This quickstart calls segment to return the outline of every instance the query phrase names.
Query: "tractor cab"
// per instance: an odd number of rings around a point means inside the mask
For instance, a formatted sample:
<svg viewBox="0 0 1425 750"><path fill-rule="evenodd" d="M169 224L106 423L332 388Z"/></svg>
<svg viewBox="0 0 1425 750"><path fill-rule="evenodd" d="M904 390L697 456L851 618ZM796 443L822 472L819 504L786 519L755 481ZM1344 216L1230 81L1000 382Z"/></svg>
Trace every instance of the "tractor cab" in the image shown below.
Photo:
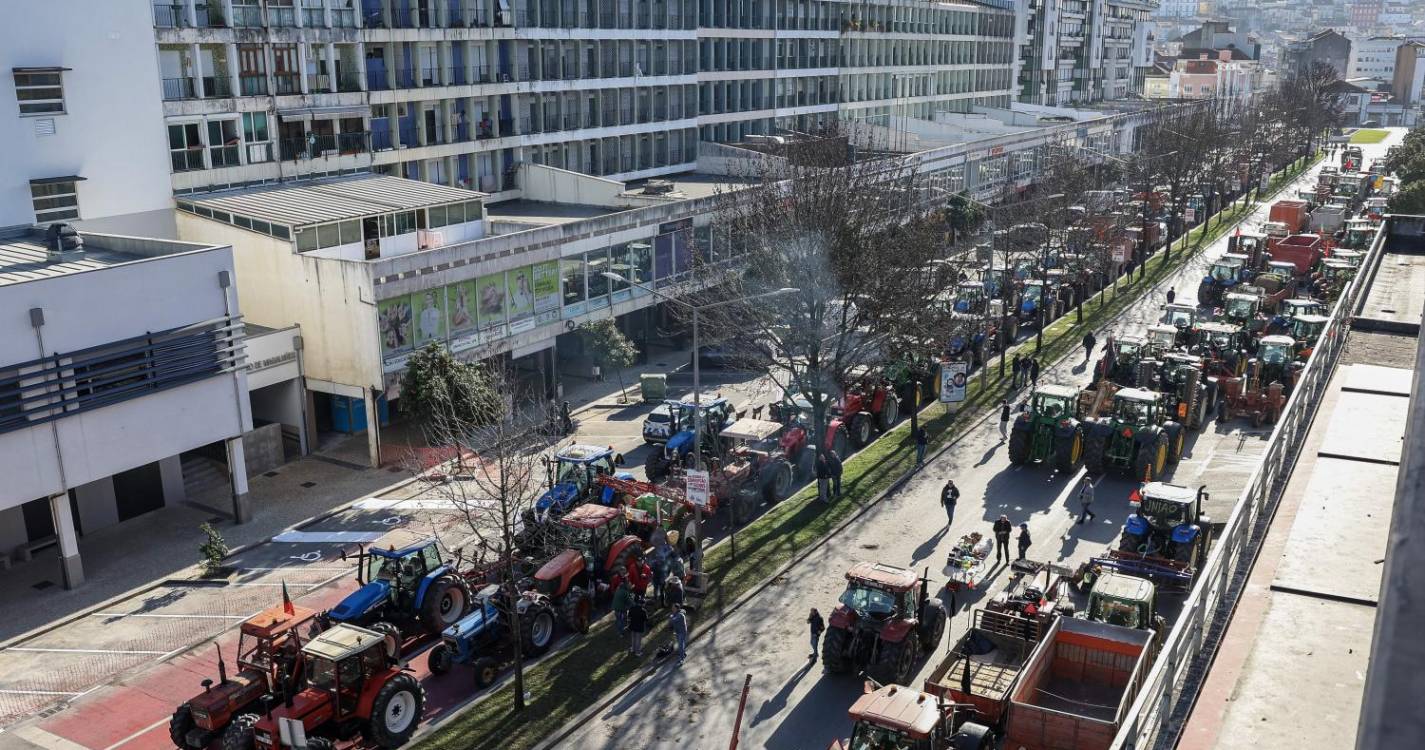
<svg viewBox="0 0 1425 750"><path fill-rule="evenodd" d="M1205 531L1209 522L1203 513L1203 502L1207 495L1204 486L1195 491L1188 487L1161 482L1148 482L1139 491L1139 499L1130 501L1131 514L1125 523L1119 549L1153 557L1163 557L1195 567L1206 556Z"/></svg>
<svg viewBox="0 0 1425 750"><path fill-rule="evenodd" d="M1195 305L1183 303L1172 303L1164 306L1164 313L1160 319L1161 324L1172 326L1180 330L1185 329L1191 329L1198 323L1198 311Z"/></svg>
<svg viewBox="0 0 1425 750"><path fill-rule="evenodd" d="M1287 284L1296 279L1298 272L1296 265L1289 261L1274 261L1267 262L1265 274L1275 275L1280 279L1282 284Z"/></svg>
<svg viewBox="0 0 1425 750"><path fill-rule="evenodd" d="M436 634L465 614L470 602L468 586L452 567L443 561L436 539L430 538L406 547L382 549L375 547L358 552L357 577L359 587L321 617L327 622L367 625L380 621L404 629L408 635L421 629Z"/></svg>
<svg viewBox="0 0 1425 750"><path fill-rule="evenodd" d="M1194 348L1201 353L1214 352L1243 351L1246 347L1246 335L1240 327L1220 322L1210 321L1199 325L1195 331L1194 340Z"/></svg>
<svg viewBox="0 0 1425 750"><path fill-rule="evenodd" d="M1245 256L1231 255L1225 255L1213 262L1208 273L1208 277L1215 285L1231 287L1239 281L1245 267Z"/></svg>
<svg viewBox="0 0 1425 750"><path fill-rule="evenodd" d="M1248 259L1254 259L1260 256L1266 246L1267 237L1265 234L1249 232L1238 232L1229 238L1227 253L1235 255L1240 255Z"/></svg>
<svg viewBox="0 0 1425 750"><path fill-rule="evenodd" d="M1323 261L1321 268L1321 278L1331 287L1338 290L1348 281L1355 276L1356 267L1345 261L1332 258Z"/></svg>
<svg viewBox="0 0 1425 750"><path fill-rule="evenodd" d="M975 715L973 707L954 703L899 685L873 686L868 682L868 691L857 700L848 711L854 726L849 740L833 742L832 750L991 750L995 744L994 733L990 728L969 720Z"/></svg>
<svg viewBox="0 0 1425 750"><path fill-rule="evenodd" d="M1304 315L1325 315L1327 311L1325 304L1317 300L1308 298L1294 298L1282 301L1279 313L1289 319Z"/></svg>
<svg viewBox="0 0 1425 750"><path fill-rule="evenodd" d="M1249 329L1255 322L1261 307L1261 299L1257 294L1228 293L1222 307L1224 321Z"/></svg>
<svg viewBox="0 0 1425 750"><path fill-rule="evenodd" d="M1025 280L1022 286L1018 308L1018 314L1022 317L1033 316L1045 302L1044 298L1049 283L1042 279Z"/></svg>
<svg viewBox="0 0 1425 750"><path fill-rule="evenodd" d="M1146 355L1157 359L1177 347L1181 331L1173 326L1160 324L1149 327L1145 344Z"/></svg>
<svg viewBox="0 0 1425 750"><path fill-rule="evenodd" d="M1353 250L1362 250L1368 247L1376 232L1376 223L1368 219L1349 219L1346 223L1346 232L1342 242L1342 246Z"/></svg>
<svg viewBox="0 0 1425 750"><path fill-rule="evenodd" d="M984 311L986 298L986 287L983 282L971 281L961 281L956 287L952 309L953 314L974 314Z"/></svg>
<svg viewBox="0 0 1425 750"><path fill-rule="evenodd" d="M1264 337L1260 340L1257 352L1257 357L1266 367L1284 367L1294 359L1295 340L1288 336L1274 335Z"/></svg>
<svg viewBox="0 0 1425 750"><path fill-rule="evenodd" d="M1330 319L1321 315L1301 315L1292 317L1290 327L1292 337L1296 342L1296 357L1300 360L1308 360L1316 345L1320 336Z"/></svg>
<svg viewBox="0 0 1425 750"><path fill-rule="evenodd" d="M1150 580L1111 571L1106 571L1094 581L1085 613L1085 619L1133 629L1148 629L1155 627L1155 596L1156 588Z"/></svg>
<svg viewBox="0 0 1425 750"><path fill-rule="evenodd" d="M525 525L560 515L590 499L596 491L602 491L602 500L606 503L612 500L608 488L599 488L594 480L601 474L612 475L623 458L610 447L579 444L572 444L559 449L551 459L546 459L546 471L550 489L541 495L532 509L526 509Z"/></svg>
<svg viewBox="0 0 1425 750"><path fill-rule="evenodd" d="M399 605L406 604L414 595L422 580L433 571L442 568L441 556L434 539L402 549L383 549L372 547L364 556L364 575L367 585L384 582L390 587L392 600Z"/></svg>
<svg viewBox="0 0 1425 750"><path fill-rule="evenodd" d="M1158 424L1161 411L1159 395L1155 392L1139 388L1124 388L1114 394L1112 414L1117 421L1131 425L1149 425Z"/></svg>
<svg viewBox="0 0 1425 750"><path fill-rule="evenodd" d="M290 615L282 604L268 608L243 622L241 626L238 646L237 663L241 669L252 669L274 676L278 665L291 663L290 657L300 649L302 642L302 629L316 617L317 613L309 608L293 605Z"/></svg>
<svg viewBox="0 0 1425 750"><path fill-rule="evenodd" d="M1005 296L1005 291L1011 287L1015 279L1015 269L1000 262L993 262L981 268L980 275L980 282L985 293L992 298L1000 298Z"/></svg>
<svg viewBox="0 0 1425 750"><path fill-rule="evenodd" d="M1099 377L1119 383L1133 383L1137 376L1138 363L1143 356L1148 341L1140 337L1130 336L1114 336L1099 364Z"/></svg>
<svg viewBox="0 0 1425 750"><path fill-rule="evenodd" d="M1346 249L1337 249L1332 252L1331 258L1342 262L1354 268L1359 268L1364 260L1364 253L1358 250Z"/></svg>
<svg viewBox="0 0 1425 750"><path fill-rule="evenodd" d="M639 543L638 537L629 532L624 509L590 503L576 507L559 519L557 529L565 549L542 566L534 575L536 590L552 597L561 589L560 580L587 570L597 577L605 577L626 548Z"/></svg>
<svg viewBox="0 0 1425 750"><path fill-rule="evenodd" d="M915 616L917 602L912 594L919 580L913 571L873 563L859 563L846 573L847 587L839 598L840 605L836 610L852 613L859 619L878 624L891 620Z"/></svg>
<svg viewBox="0 0 1425 750"><path fill-rule="evenodd" d="M378 747L395 748L407 742L419 723L424 703L424 692L412 675L401 670L396 663L388 638L383 633L339 623L303 646L302 653L306 666L303 684L294 697L260 717L253 728L254 745L261 750L274 750L284 745L279 725L285 719L299 721L309 742L318 737L326 739L328 748L332 740L343 740L361 734Z"/></svg>
<svg viewBox="0 0 1425 750"><path fill-rule="evenodd" d="M1050 419L1063 419L1073 417L1076 409L1079 391L1066 386L1046 385L1034 389L1031 398L1031 406L1032 412Z"/></svg>
<svg viewBox="0 0 1425 750"><path fill-rule="evenodd" d="M1268 221L1263 224L1263 230L1268 238L1284 238L1290 235L1289 227L1285 222L1277 221Z"/></svg>
<svg viewBox="0 0 1425 750"><path fill-rule="evenodd" d="M649 479L654 481L666 474L671 465L686 462L694 449L696 429L696 420L700 417L702 421L702 452L706 457L719 455L719 436L722 429L738 419L735 409L727 399L720 396L700 399L696 404L689 395L681 400L666 402L672 410L675 430L667 440L662 451L655 450L650 454L647 467Z"/></svg>

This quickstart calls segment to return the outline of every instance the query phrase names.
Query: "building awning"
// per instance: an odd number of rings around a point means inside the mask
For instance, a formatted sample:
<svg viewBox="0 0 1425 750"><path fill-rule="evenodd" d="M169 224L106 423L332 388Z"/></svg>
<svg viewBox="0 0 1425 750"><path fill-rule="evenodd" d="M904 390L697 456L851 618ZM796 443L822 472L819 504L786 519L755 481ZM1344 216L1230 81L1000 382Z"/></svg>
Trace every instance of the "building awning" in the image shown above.
<svg viewBox="0 0 1425 750"><path fill-rule="evenodd" d="M12 67L12 73L45 73L64 72L72 70L71 68L56 66L34 66L30 67Z"/></svg>
<svg viewBox="0 0 1425 750"><path fill-rule="evenodd" d="M62 183L69 183L87 180L84 177L75 175L63 176L43 178L29 180L29 185L44 185Z"/></svg>
<svg viewBox="0 0 1425 750"><path fill-rule="evenodd" d="M277 115L285 121L301 121L339 119L349 117L364 117L370 113L368 105L347 105L345 106L313 107L278 110Z"/></svg>

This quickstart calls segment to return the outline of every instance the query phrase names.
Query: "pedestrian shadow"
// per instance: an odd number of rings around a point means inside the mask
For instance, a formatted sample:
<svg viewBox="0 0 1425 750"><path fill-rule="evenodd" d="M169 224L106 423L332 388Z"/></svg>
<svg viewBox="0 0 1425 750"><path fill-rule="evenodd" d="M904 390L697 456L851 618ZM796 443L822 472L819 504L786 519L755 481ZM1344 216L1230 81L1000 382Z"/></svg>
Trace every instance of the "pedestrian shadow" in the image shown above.
<svg viewBox="0 0 1425 750"><path fill-rule="evenodd" d="M798 684L818 662L808 657L802 666L791 676L784 683L775 695L763 702L757 713L752 719L750 725L755 726L762 722L775 716L786 708L790 695Z"/></svg>
<svg viewBox="0 0 1425 750"><path fill-rule="evenodd" d="M983 453L979 461L973 465L976 467L983 466L989 462L998 451L1000 447L1004 445L1004 441L1001 441L994 444Z"/></svg>
<svg viewBox="0 0 1425 750"><path fill-rule="evenodd" d="M1071 374L1080 375L1087 371L1088 362L1084 361L1072 367L1070 370Z"/></svg>
<svg viewBox="0 0 1425 750"><path fill-rule="evenodd" d="M855 677L823 675L806 695L799 700L784 717L776 729L761 746L767 750L803 750L807 748L826 747L841 734L846 710L864 691L864 681ZM833 716L839 718L834 722L827 719ZM747 742L748 747L756 746L755 742Z"/></svg>
<svg viewBox="0 0 1425 750"><path fill-rule="evenodd" d="M929 557L936 549L939 543L944 538L950 527L943 527L936 531L934 535L923 543L913 551L911 563L915 564Z"/></svg>

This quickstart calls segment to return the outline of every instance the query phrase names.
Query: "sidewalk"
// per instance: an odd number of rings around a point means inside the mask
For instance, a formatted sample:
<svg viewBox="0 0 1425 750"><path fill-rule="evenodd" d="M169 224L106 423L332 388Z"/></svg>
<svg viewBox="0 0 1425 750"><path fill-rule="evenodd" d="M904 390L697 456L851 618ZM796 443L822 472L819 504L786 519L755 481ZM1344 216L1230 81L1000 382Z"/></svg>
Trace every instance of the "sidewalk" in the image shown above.
<svg viewBox="0 0 1425 750"><path fill-rule="evenodd" d="M383 430L383 468L366 468L366 438L364 433L340 436L319 451L249 480L253 519L237 526L225 514L229 504L225 489L88 534L79 541L87 582L77 590L64 590L59 584L58 562L53 549L38 553L31 562L14 566L0 578L0 602L8 615L0 621L0 644L124 594L164 580L196 577L201 523L212 523L232 549L265 542L276 534L403 481L409 476L409 459L420 440L419 431L399 422ZM619 386L616 375L603 381L565 376L565 397L575 412L618 403ZM646 365L625 369L623 377L632 401L637 401L638 376L645 372L670 372L688 365L690 350L663 351L653 353Z"/></svg>

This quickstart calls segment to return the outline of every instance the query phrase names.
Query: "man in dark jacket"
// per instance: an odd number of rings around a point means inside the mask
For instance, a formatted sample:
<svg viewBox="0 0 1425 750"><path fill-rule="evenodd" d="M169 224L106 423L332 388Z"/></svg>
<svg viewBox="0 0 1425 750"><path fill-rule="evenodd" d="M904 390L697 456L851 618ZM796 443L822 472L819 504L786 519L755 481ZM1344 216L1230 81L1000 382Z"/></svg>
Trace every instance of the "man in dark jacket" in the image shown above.
<svg viewBox="0 0 1425 750"><path fill-rule="evenodd" d="M945 509L947 517L946 527L949 528L953 522L953 518L956 506L960 493L953 480L948 480L942 489L941 498L941 503Z"/></svg>
<svg viewBox="0 0 1425 750"><path fill-rule="evenodd" d="M1018 560L1024 560L1027 552L1032 543L1027 523L1020 523L1020 532L1017 538L1018 554Z"/></svg>
<svg viewBox="0 0 1425 750"><path fill-rule="evenodd" d="M1040 366L1036 358L1029 358L1027 365L1028 373L1031 386L1037 387L1037 382L1040 372Z"/></svg>
<svg viewBox="0 0 1425 750"><path fill-rule="evenodd" d="M824 503L829 501L829 481L831 477L831 473L829 461L824 453L819 453L815 462L815 472L817 480L818 496L818 500ZM813 450L809 445L806 450Z"/></svg>
<svg viewBox="0 0 1425 750"><path fill-rule="evenodd" d="M996 541L996 561L998 562L1009 557L1009 542L1013 527L1006 515L1002 515L993 523L993 531Z"/></svg>
<svg viewBox="0 0 1425 750"><path fill-rule="evenodd" d="M818 657L819 642L825 627L823 618L817 609L812 608L807 621L810 631L810 638L812 650L810 657L814 662Z"/></svg>
<svg viewBox="0 0 1425 750"><path fill-rule="evenodd" d="M830 474L831 484L831 496L838 499L841 495L841 482L843 470L843 463L837 452L833 449L827 451L827 462Z"/></svg>
<svg viewBox="0 0 1425 750"><path fill-rule="evenodd" d="M1022 363L1021 356L1016 352L1011 361L1012 381L1011 386L1014 388L1019 388L1022 371Z"/></svg>
<svg viewBox="0 0 1425 750"><path fill-rule="evenodd" d="M1085 352L1084 362L1088 362L1092 356L1092 352L1096 344L1096 339L1091 331L1085 333L1082 342Z"/></svg>

